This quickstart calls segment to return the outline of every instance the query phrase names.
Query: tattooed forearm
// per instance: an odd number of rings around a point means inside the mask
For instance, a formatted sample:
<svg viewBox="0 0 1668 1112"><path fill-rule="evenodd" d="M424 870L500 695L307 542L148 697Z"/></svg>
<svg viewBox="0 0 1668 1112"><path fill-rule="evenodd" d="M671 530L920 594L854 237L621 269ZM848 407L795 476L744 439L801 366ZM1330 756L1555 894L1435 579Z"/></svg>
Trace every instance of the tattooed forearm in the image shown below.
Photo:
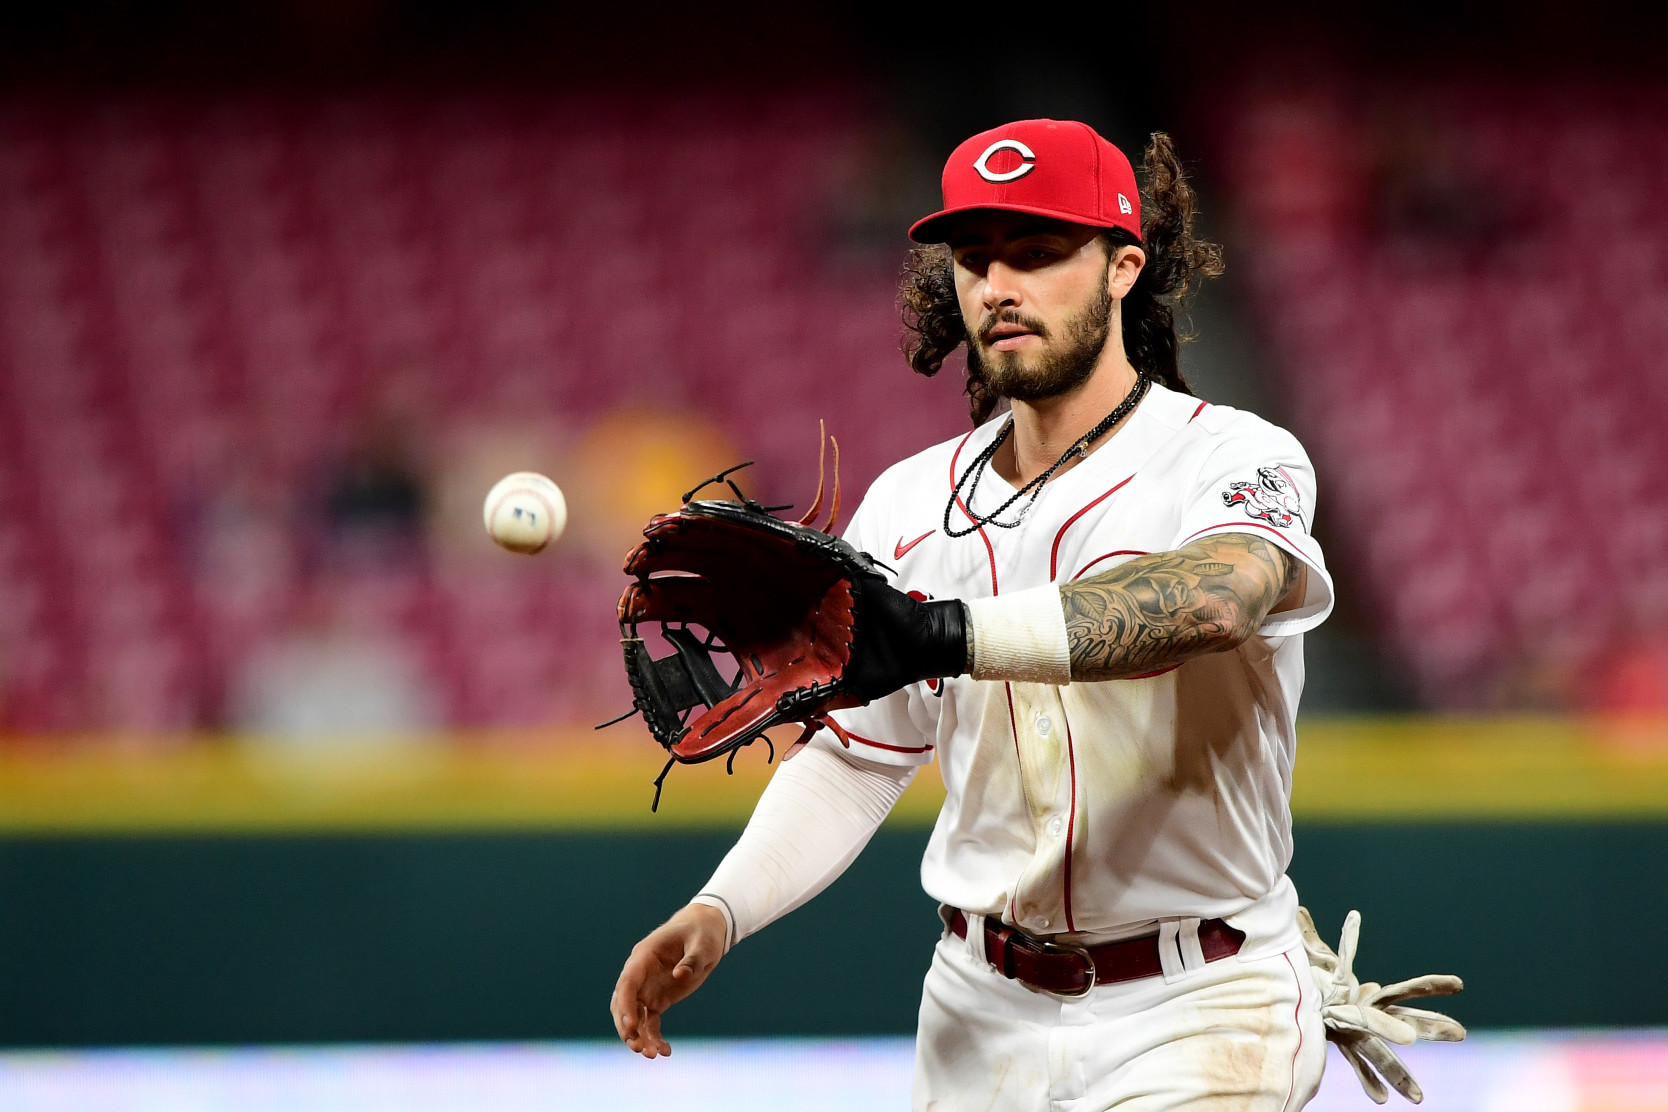
<svg viewBox="0 0 1668 1112"><path fill-rule="evenodd" d="M1302 565L1272 543L1245 533L1215 535L1180 549L1136 558L1106 573L1066 585L1061 590L1071 651L1073 679L1091 681L1130 677L1165 668L1202 654L1230 649L1244 642L1298 581Z"/></svg>

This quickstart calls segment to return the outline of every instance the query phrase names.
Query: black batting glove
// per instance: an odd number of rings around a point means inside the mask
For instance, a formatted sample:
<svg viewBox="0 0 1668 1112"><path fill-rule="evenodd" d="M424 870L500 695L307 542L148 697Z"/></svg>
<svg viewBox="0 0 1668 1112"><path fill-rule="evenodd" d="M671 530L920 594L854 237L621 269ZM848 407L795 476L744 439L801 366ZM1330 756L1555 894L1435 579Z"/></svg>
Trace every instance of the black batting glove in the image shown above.
<svg viewBox="0 0 1668 1112"><path fill-rule="evenodd" d="M958 599L920 601L890 586L879 576L854 579L855 610L852 655L845 673L848 691L868 703L921 680L959 676L965 673L968 652L965 607Z"/></svg>

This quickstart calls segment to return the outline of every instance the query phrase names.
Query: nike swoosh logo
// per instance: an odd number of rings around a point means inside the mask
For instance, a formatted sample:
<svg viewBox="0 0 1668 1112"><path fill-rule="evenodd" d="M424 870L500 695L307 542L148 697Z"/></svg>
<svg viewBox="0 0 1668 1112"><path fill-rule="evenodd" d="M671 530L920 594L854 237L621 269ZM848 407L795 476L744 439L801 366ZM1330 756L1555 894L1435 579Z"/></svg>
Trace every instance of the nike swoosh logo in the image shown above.
<svg viewBox="0 0 1668 1112"><path fill-rule="evenodd" d="M937 530L932 530L905 544L900 537L895 547L894 555L896 559L900 559L916 546L923 541L934 534Z"/></svg>

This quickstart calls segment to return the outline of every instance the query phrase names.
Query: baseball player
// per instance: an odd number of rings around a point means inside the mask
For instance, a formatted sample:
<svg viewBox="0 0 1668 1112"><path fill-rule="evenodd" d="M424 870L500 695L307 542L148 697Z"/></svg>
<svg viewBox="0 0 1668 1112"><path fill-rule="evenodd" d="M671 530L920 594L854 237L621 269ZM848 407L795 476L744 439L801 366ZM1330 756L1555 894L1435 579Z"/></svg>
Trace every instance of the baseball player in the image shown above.
<svg viewBox="0 0 1668 1112"><path fill-rule="evenodd" d="M729 948L820 892L855 858L922 764L937 758L948 793L922 863L923 886L940 904L945 928L923 986L914 1089L916 1109L1057 1110L1223 1108L1283 1112L1306 1104L1321 1081L1326 1036L1321 1010L1338 992L1312 973L1287 865L1293 852L1289 803L1304 635L1332 610L1332 584L1313 534L1314 468L1294 437L1256 416L1191 397L1178 374L1172 305L1194 279L1220 271L1218 249L1192 237L1193 198L1167 136L1149 147L1146 216L1129 159L1083 123L1032 119L976 135L955 150L943 171L944 208L910 228L918 244L903 284L913 369L931 375L964 344L974 431L893 465L870 488L844 537L894 570L888 601L857 621L868 703L832 714L851 744L822 732L774 775L742 837L695 899L634 948L611 1000L621 1039L649 1059L671 1051L660 1027L664 1010L699 986Z"/></svg>

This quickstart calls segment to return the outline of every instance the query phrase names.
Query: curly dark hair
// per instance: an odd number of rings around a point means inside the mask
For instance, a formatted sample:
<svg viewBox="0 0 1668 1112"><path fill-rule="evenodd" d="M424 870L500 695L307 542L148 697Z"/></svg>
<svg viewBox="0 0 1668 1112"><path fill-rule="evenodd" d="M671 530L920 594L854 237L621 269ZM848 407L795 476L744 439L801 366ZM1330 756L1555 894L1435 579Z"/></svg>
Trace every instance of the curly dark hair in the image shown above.
<svg viewBox="0 0 1668 1112"><path fill-rule="evenodd" d="M1168 134L1154 132L1144 153L1143 235L1140 241L1123 229L1109 229L1100 236L1109 252L1119 245L1141 245L1146 255L1145 267L1121 304L1123 343L1132 367L1171 389L1191 393L1180 373L1177 356L1179 344L1190 337L1177 332L1175 313L1198 280L1218 275L1224 270L1220 245L1194 237L1195 195ZM951 255L946 245L935 244L914 247L904 268L900 288L900 306L904 329L903 351L913 371L926 376L936 375L948 357L968 339L955 288ZM970 367L965 388L971 417L976 425L988 420L999 399L976 369Z"/></svg>

